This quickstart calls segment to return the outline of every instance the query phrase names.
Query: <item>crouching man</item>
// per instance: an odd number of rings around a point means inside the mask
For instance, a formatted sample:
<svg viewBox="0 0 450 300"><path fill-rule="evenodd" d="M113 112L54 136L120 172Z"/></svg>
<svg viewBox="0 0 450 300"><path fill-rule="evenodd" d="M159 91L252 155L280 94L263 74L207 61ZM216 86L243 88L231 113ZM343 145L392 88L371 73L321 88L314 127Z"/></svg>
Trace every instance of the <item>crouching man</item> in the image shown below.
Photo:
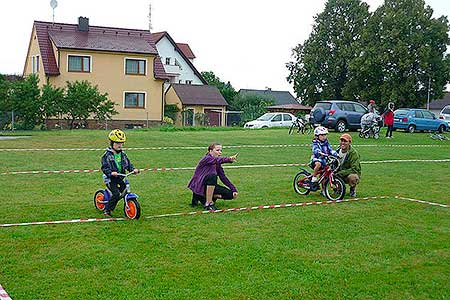
<svg viewBox="0 0 450 300"><path fill-rule="evenodd" d="M350 187L350 191L349 193L350 197L356 197L356 187L360 181L361 173L360 157L358 153L352 146L352 138L350 134L344 133L340 138L340 146L338 150L337 150L340 163L340 167L337 173Z"/></svg>

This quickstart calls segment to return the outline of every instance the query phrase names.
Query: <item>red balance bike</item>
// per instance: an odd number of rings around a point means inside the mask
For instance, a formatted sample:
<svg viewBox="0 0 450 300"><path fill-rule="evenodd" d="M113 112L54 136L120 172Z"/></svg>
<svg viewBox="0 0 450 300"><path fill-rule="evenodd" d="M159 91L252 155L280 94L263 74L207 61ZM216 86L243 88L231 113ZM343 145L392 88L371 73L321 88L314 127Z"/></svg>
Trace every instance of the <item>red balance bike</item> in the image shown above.
<svg viewBox="0 0 450 300"><path fill-rule="evenodd" d="M141 214L140 204L137 199L138 195L131 193L130 184L128 178L129 175L135 173L130 173L126 174L117 174L125 178L126 187L120 195L119 199L124 199L124 213L127 218L132 219L139 219ZM107 202L111 199L112 195L111 191L106 187L105 189L101 189L96 191L94 195L94 205L98 210L103 211ZM104 180L106 179L104 174L103 176Z"/></svg>
<svg viewBox="0 0 450 300"><path fill-rule="evenodd" d="M339 161L336 157L332 156L326 156L327 161L325 167L318 172L319 180L316 182L312 183L312 174L306 169L302 168L300 172L296 174L293 185L296 193L303 195L308 195L312 191L318 191L321 187L325 195L328 199L334 201L343 199L346 191L345 183L342 178L335 174L336 170L338 170L340 165Z"/></svg>

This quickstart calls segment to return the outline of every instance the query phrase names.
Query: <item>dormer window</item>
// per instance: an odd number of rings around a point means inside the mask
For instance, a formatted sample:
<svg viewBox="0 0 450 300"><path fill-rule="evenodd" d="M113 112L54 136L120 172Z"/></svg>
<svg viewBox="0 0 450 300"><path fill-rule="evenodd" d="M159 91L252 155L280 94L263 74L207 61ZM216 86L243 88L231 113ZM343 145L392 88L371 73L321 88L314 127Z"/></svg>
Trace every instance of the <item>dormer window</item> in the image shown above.
<svg viewBox="0 0 450 300"><path fill-rule="evenodd" d="M68 55L68 71L71 72L84 72L88 73L91 72L91 56L72 55Z"/></svg>
<svg viewBox="0 0 450 300"><path fill-rule="evenodd" d="M165 60L165 64L168 65L170 65L170 59L168 56Z"/></svg>
<svg viewBox="0 0 450 300"><path fill-rule="evenodd" d="M129 58L125 59L125 74L130 75L146 75L146 60L142 59L127 59Z"/></svg>

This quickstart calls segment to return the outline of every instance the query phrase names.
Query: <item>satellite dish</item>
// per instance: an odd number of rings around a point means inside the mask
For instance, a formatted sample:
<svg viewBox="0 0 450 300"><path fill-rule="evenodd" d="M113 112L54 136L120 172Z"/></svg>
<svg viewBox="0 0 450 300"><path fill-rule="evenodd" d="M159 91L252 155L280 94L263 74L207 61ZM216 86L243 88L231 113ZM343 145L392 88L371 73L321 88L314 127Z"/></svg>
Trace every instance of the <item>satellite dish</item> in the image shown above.
<svg viewBox="0 0 450 300"><path fill-rule="evenodd" d="M56 0L51 0L50 3L51 6L54 10L56 8L58 3L57 2Z"/></svg>

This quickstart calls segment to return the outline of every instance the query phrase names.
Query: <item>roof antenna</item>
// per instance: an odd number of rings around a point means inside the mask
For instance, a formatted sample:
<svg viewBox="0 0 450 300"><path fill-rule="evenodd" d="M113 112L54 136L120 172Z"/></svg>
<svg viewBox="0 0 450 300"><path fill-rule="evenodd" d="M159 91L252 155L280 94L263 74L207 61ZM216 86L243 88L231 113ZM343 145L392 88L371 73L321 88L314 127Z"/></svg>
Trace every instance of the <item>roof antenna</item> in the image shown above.
<svg viewBox="0 0 450 300"><path fill-rule="evenodd" d="M148 16L149 22L149 31L151 32L153 28L152 26L151 13L151 8L152 10L151 5L151 3L149 3L149 12Z"/></svg>
<svg viewBox="0 0 450 300"><path fill-rule="evenodd" d="M52 25L54 25L54 19L55 13L54 15L55 8L56 8L58 4L56 0L51 0L50 3L51 8L52 6L53 12L53 18Z"/></svg>

